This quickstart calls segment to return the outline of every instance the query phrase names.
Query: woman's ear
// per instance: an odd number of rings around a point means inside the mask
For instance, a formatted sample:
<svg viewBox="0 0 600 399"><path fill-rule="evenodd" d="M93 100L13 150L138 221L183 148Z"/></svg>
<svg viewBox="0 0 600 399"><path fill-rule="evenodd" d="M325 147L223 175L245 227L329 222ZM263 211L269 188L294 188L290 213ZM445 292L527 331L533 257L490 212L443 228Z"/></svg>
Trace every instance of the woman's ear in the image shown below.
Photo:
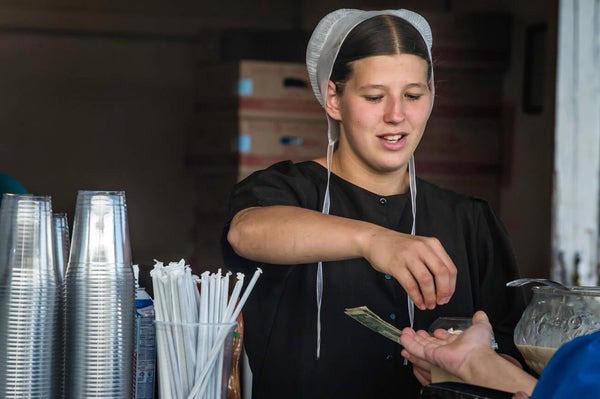
<svg viewBox="0 0 600 399"><path fill-rule="evenodd" d="M339 121L341 120L341 116L340 97L337 92L336 85L330 80L328 83L326 96L325 99L325 109L328 115L333 119Z"/></svg>

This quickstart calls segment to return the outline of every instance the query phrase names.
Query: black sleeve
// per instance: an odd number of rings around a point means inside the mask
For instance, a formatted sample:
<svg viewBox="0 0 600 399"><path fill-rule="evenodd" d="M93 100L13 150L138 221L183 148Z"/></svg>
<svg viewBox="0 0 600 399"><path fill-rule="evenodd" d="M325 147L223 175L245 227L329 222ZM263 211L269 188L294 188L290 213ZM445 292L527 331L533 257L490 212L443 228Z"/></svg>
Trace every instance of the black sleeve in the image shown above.
<svg viewBox="0 0 600 399"><path fill-rule="evenodd" d="M310 172L289 161L283 161L275 164L264 170L253 173L234 187L230 200L228 217L222 233L221 242L222 252L225 265L235 271L245 272L256 268L256 263L240 257L234 252L227 240L230 222L237 213L244 209L251 207L281 205L296 206L309 209L319 209L318 200L317 184L315 184L315 177L311 176Z"/></svg>
<svg viewBox="0 0 600 399"><path fill-rule="evenodd" d="M235 186L230 199L229 216L229 221L240 211L247 208L257 206L285 205L296 206L309 209L319 209L317 202L317 193L313 178L290 161L284 161L273 165L267 169L254 173Z"/></svg>
<svg viewBox="0 0 600 399"><path fill-rule="evenodd" d="M507 282L519 277L519 273L508 235L502 223L496 216L485 201L476 201L477 213L477 231L479 266L479 294L475 305L486 312L494 329L495 338L499 346L499 352L511 355L524 364L522 357L514 344L514 329L525 308L525 301L521 290L504 286Z"/></svg>

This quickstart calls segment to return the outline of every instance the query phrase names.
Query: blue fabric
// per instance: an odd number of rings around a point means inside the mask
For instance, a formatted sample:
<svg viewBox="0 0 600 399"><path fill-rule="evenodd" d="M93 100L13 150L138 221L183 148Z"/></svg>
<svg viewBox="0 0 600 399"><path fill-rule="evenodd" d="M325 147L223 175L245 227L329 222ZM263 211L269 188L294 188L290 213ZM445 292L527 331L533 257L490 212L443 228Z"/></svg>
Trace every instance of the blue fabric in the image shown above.
<svg viewBox="0 0 600 399"><path fill-rule="evenodd" d="M560 347L545 367L530 399L595 399L600 398L600 331L576 338Z"/></svg>
<svg viewBox="0 0 600 399"><path fill-rule="evenodd" d="M23 194L27 193L26 188L16 179L8 175L0 174L0 205L2 200L2 196L4 193Z"/></svg>

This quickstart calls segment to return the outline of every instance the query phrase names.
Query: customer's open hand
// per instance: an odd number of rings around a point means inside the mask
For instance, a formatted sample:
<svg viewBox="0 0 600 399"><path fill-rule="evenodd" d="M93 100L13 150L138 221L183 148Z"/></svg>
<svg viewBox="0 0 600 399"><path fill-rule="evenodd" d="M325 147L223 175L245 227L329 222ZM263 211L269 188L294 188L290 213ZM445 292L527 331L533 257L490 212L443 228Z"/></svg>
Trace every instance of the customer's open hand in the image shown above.
<svg viewBox="0 0 600 399"><path fill-rule="evenodd" d="M435 330L433 337L424 331L415 332L411 327L403 329L400 341L404 348L401 355L421 369L424 361L442 368L459 377L463 374L465 361L476 352L485 351L493 351L490 346L492 329L486 314L480 310L473 317L473 322L472 326L459 335L450 334L445 330Z"/></svg>

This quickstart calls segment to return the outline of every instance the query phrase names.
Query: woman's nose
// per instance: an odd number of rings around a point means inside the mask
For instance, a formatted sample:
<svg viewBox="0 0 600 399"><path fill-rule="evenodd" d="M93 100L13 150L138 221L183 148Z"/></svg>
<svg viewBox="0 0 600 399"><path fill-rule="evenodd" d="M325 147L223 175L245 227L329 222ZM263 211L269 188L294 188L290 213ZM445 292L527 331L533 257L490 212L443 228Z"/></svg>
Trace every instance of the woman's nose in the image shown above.
<svg viewBox="0 0 600 399"><path fill-rule="evenodd" d="M390 98L386 106L384 120L387 123L398 123L404 120L405 116L405 111L404 107L405 105L401 98Z"/></svg>

